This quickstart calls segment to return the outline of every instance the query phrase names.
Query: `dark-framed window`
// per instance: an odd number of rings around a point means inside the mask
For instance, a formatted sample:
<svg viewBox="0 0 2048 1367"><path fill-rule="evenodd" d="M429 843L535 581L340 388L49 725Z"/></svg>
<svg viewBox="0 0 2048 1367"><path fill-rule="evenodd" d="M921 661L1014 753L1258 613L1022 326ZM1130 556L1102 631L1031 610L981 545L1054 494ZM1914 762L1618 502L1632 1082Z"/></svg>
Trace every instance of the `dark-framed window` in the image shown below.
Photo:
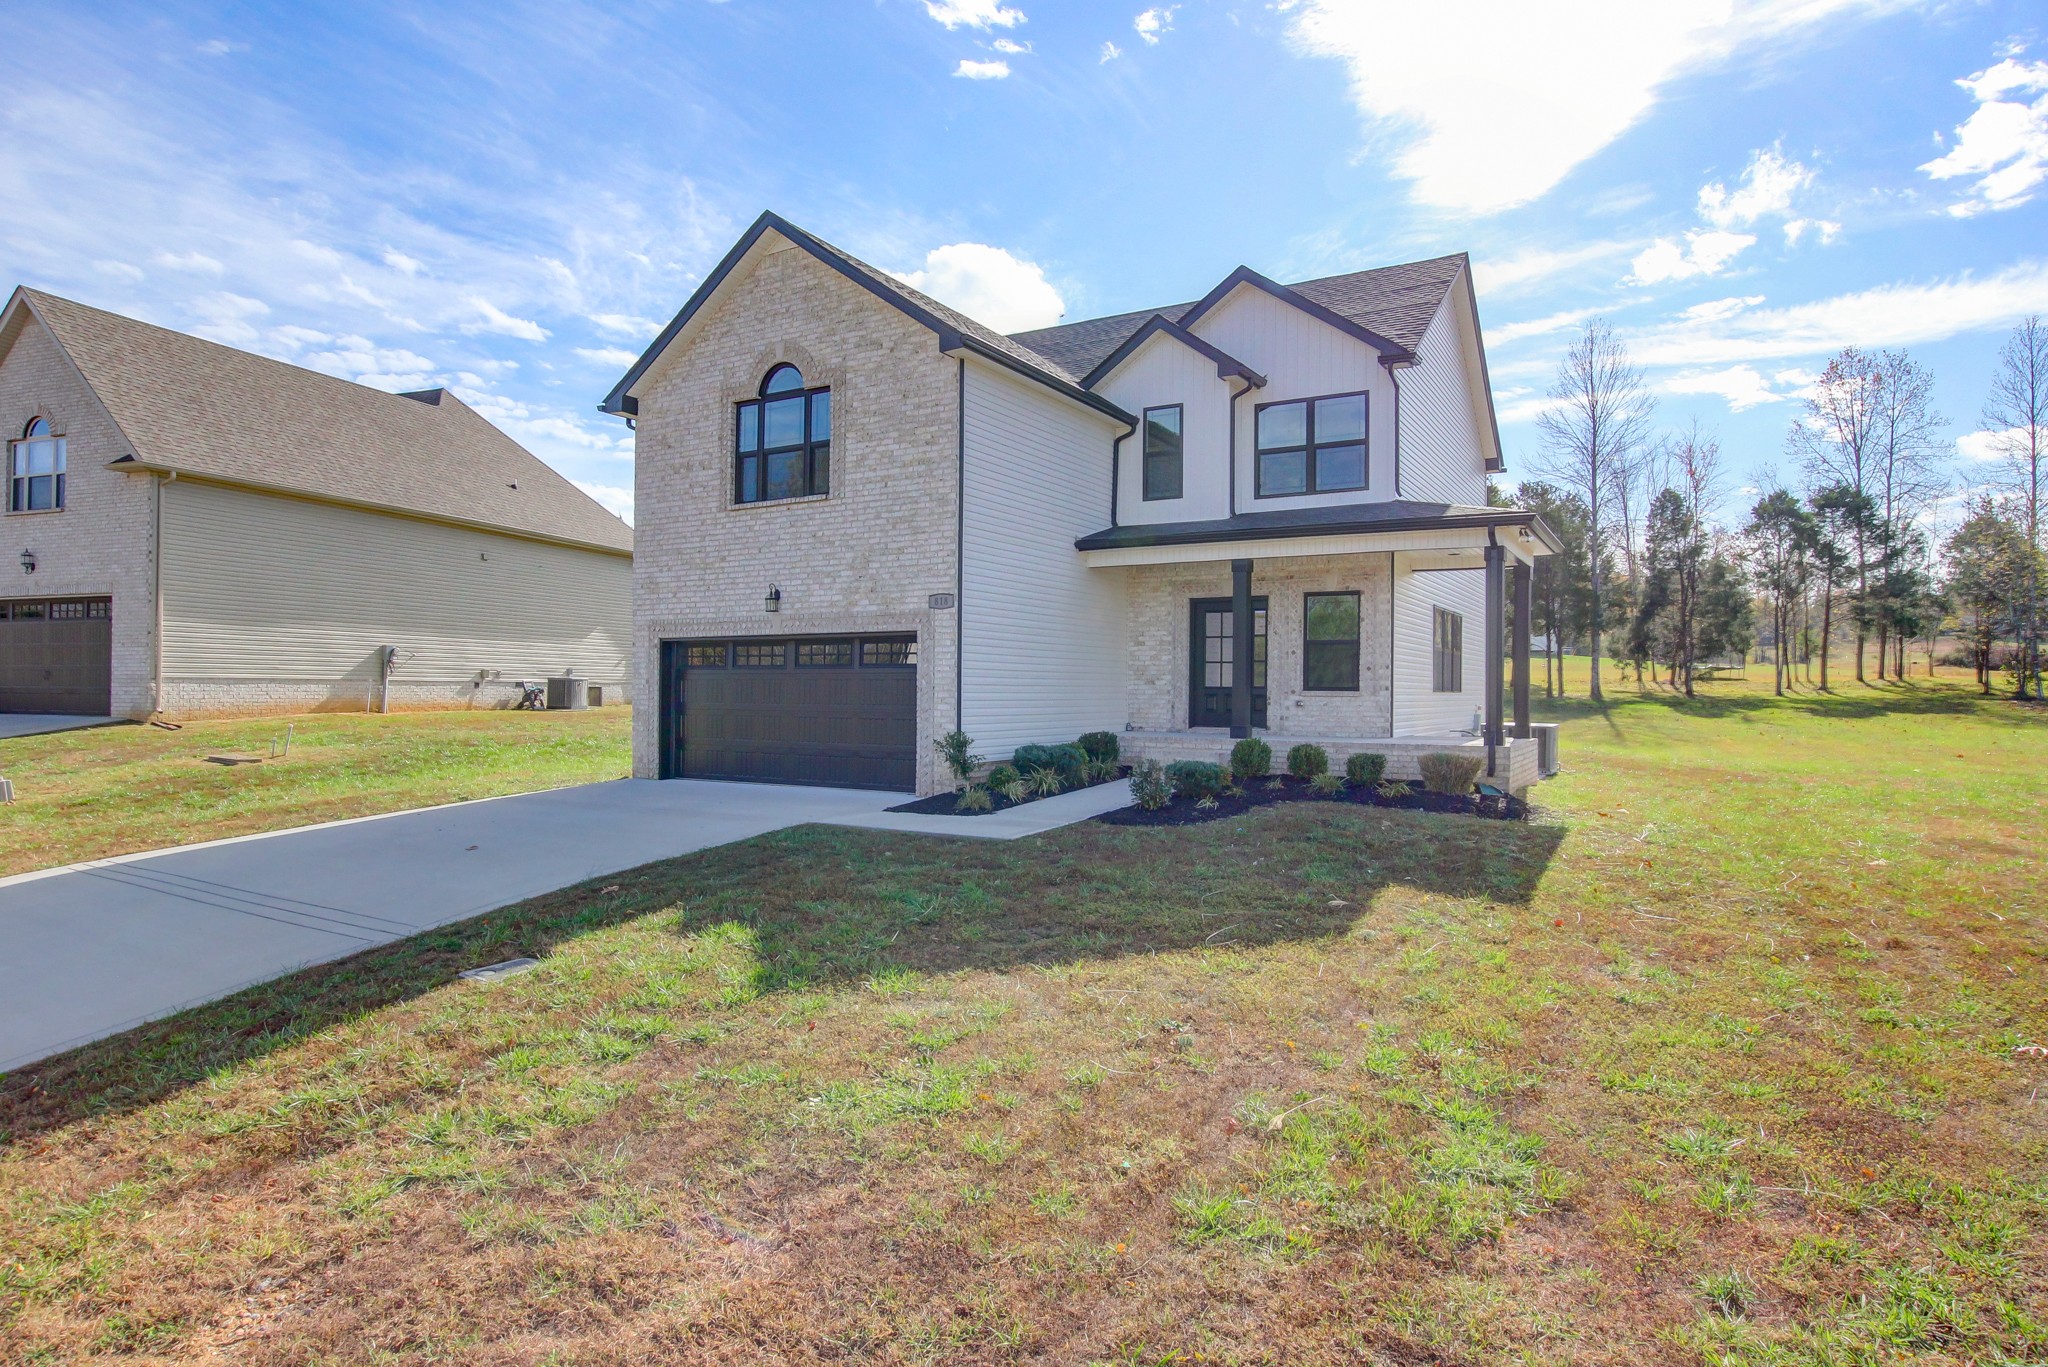
<svg viewBox="0 0 2048 1367"><path fill-rule="evenodd" d="M830 483L831 397L829 387L807 388L799 369L787 363L775 366L763 379L758 398L737 405L735 420L734 502L743 504L827 494Z"/></svg>
<svg viewBox="0 0 2048 1367"><path fill-rule="evenodd" d="M688 644L685 648L685 664L692 668L722 668L728 665L728 642L697 642Z"/></svg>
<svg viewBox="0 0 2048 1367"><path fill-rule="evenodd" d="M782 641L763 643L742 641L734 643L734 666L744 668L781 668L786 666L788 655L788 642Z"/></svg>
<svg viewBox="0 0 2048 1367"><path fill-rule="evenodd" d="M8 467L8 511L13 512L53 511L64 508L66 493L66 437L53 433L48 420L37 416L27 424L21 438L9 444Z"/></svg>
<svg viewBox="0 0 2048 1367"><path fill-rule="evenodd" d="M863 639L860 644L860 664L864 667L876 667L915 666L917 662L917 644L915 638L887 638L883 639Z"/></svg>
<svg viewBox="0 0 2048 1367"><path fill-rule="evenodd" d="M854 663L854 642L850 640L832 640L828 641L799 641L796 647L796 665L800 668L831 667L851 667Z"/></svg>
<svg viewBox="0 0 2048 1367"><path fill-rule="evenodd" d="M1183 405L1175 404L1148 408L1143 413L1142 497L1146 500L1179 499L1183 491Z"/></svg>
<svg viewBox="0 0 2048 1367"><path fill-rule="evenodd" d="M1463 619L1461 614L1437 607L1434 611L1433 644L1433 692L1461 692L1463 677L1462 631Z"/></svg>
<svg viewBox="0 0 2048 1367"><path fill-rule="evenodd" d="M1255 496L1274 497L1361 490L1368 488L1367 394L1360 392L1257 405L1255 412Z"/></svg>
<svg viewBox="0 0 2048 1367"><path fill-rule="evenodd" d="M1358 691L1360 684L1360 595L1357 591L1306 593L1304 601L1304 643L1303 688L1308 691Z"/></svg>

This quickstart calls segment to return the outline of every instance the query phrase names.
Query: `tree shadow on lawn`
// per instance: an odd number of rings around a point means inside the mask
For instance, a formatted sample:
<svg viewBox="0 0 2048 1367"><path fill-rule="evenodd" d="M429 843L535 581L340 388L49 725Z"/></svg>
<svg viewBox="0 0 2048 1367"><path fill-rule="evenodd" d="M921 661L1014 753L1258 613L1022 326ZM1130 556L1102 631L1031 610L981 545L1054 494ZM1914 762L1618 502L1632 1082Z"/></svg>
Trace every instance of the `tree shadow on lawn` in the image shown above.
<svg viewBox="0 0 2048 1367"><path fill-rule="evenodd" d="M2001 710L1997 694L1987 698L1963 687L1917 681L1858 683L1837 680L1828 694L1804 686L1781 697L1746 683L1737 691L1709 680L1698 685L1696 696L1689 699L1674 688L1648 683L1639 691L1632 680L1609 685L1602 703L1575 696L1555 698L1533 697L1539 720L1565 722L1590 719L1604 720L1613 730L1629 708L1652 706L1704 720L1788 711L1830 720L1856 720L1890 716L1958 716L1980 714L1991 720L2036 725L2040 716L2016 704Z"/></svg>
<svg viewBox="0 0 2048 1367"><path fill-rule="evenodd" d="M1515 905L1529 902L1565 835L1561 826L1304 802L1186 828L1127 828L1087 822L1036 838L1002 843L810 825L614 874L251 988L0 1077L0 1149L17 1148L73 1121L130 1111L339 1024L448 985L459 971L521 955L545 957L556 945L657 912L674 917L665 929L680 940L724 923L745 926L755 943L754 987L765 993L850 986L889 972L994 971L1198 948L1244 948L1344 935L1389 886Z"/></svg>

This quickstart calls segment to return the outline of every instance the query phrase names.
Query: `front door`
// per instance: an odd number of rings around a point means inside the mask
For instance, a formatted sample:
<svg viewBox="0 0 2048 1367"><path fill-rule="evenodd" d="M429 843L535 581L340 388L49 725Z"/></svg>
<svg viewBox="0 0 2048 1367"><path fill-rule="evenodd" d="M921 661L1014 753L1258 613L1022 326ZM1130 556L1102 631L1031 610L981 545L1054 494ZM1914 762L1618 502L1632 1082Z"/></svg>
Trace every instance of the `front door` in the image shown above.
<svg viewBox="0 0 2048 1367"><path fill-rule="evenodd" d="M1228 727L1231 723L1231 697L1234 678L1234 616L1231 598L1196 599L1191 602L1190 727ZM1263 597L1253 597L1252 721L1253 728L1267 727L1267 600Z"/></svg>

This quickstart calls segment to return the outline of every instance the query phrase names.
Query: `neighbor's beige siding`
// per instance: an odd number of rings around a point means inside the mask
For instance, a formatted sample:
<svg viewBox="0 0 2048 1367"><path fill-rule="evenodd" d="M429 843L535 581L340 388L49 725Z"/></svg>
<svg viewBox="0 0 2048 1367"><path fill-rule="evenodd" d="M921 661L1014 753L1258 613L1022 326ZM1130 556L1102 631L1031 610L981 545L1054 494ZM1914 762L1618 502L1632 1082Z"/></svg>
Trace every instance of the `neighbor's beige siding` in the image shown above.
<svg viewBox="0 0 2048 1367"><path fill-rule="evenodd" d="M392 706L504 706L515 696L514 682L572 671L620 698L628 673L631 562L627 558L414 519L179 479L162 487L165 711L183 714L369 707L377 695L376 651L388 643L401 652L391 691Z"/></svg>

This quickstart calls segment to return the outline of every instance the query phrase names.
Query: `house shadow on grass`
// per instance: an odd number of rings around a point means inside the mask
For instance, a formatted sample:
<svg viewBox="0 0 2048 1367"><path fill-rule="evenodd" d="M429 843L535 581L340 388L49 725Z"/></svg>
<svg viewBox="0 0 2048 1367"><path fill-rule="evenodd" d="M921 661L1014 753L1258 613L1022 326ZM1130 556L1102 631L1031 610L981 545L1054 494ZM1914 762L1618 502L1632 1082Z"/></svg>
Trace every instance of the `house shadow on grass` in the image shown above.
<svg viewBox="0 0 2048 1367"><path fill-rule="evenodd" d="M753 987L763 993L853 986L891 972L995 971L1174 951L1244 949L1344 935L1390 886L1508 905L1528 903L1563 839L1561 826L1302 802L1186 828L1130 828L1088 822L1037 838L996 843L820 826L801 827L611 875L285 977L43 1061L0 1079L0 1148L19 1146L73 1122L148 1106L219 1073L294 1045L333 1026L448 986L462 970L527 954L543 958L558 945L655 913L671 917L662 930L680 940L719 925L739 924L751 934L756 954Z"/></svg>

